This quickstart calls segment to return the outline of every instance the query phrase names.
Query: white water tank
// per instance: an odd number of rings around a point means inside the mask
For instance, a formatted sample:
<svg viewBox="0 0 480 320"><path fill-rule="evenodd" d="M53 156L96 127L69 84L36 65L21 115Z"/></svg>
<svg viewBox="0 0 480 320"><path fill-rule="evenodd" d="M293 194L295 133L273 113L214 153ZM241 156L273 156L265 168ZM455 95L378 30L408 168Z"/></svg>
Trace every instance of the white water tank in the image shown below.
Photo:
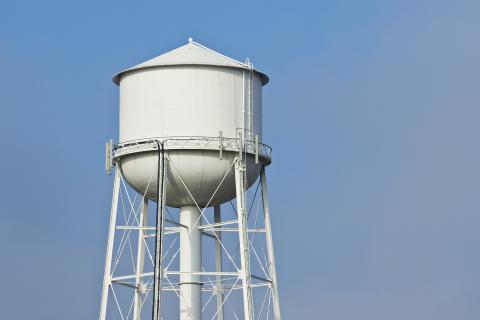
<svg viewBox="0 0 480 320"><path fill-rule="evenodd" d="M120 106L119 147L116 151L116 158L125 179L135 190L153 200L157 198L157 181L158 153L155 141L164 142L170 160L167 169L166 193L167 205L177 207L199 204L203 206L223 203L235 197L234 169L230 170L240 147L238 137L242 137L246 143L242 147L246 151L247 184L252 184L258 176L262 164L270 161L268 153L257 151L256 140L262 143L262 86L269 82L266 75L253 69L252 65L238 62L190 40L187 44L115 75L113 81L120 86ZM219 191L211 198L222 179L222 185ZM256 163L255 152L259 153L260 162Z"/></svg>

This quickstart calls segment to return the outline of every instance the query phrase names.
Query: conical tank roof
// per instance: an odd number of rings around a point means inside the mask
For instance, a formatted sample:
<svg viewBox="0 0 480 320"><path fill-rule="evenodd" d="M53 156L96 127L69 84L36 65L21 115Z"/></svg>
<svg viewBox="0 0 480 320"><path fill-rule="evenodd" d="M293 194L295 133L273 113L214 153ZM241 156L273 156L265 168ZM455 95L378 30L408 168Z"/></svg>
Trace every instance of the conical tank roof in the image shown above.
<svg viewBox="0 0 480 320"><path fill-rule="evenodd" d="M160 67L164 66L185 65L205 65L226 67L250 70L252 68L247 63L243 63L221 54L194 41L190 38L187 44L158 56L119 73L114 76L112 80L115 84L119 85L122 75L131 71L135 70ZM263 85L267 84L269 80L268 76L256 70L253 71L260 76Z"/></svg>

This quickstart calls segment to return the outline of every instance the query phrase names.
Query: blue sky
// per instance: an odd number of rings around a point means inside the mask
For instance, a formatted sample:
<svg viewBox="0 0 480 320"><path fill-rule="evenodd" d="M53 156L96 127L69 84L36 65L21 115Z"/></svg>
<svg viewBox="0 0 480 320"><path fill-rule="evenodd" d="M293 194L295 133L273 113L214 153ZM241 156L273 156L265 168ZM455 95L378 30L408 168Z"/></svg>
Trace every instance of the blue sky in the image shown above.
<svg viewBox="0 0 480 320"><path fill-rule="evenodd" d="M250 56L256 67L268 74L272 80L264 89L264 141L274 147L274 160L268 171L281 302L285 319L419 319L478 319L480 315L480 232L480 152L478 146L480 110L479 64L480 5L478 1L256 1L153 2L91 1L5 1L0 2L0 134L2 138L0 199L0 268L4 284L0 297L3 319L95 319L98 313L112 180L103 173L104 141L117 135L118 88L109 80L117 71L184 44L189 36L210 47L240 60Z"/></svg>

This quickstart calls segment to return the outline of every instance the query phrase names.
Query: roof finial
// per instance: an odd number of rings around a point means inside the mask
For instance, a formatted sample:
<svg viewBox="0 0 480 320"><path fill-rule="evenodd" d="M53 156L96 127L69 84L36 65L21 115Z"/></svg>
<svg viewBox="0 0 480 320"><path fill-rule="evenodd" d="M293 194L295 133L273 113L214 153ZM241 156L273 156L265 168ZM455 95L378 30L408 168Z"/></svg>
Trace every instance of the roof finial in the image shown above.
<svg viewBox="0 0 480 320"><path fill-rule="evenodd" d="M191 37L189 37L188 40L189 43L192 43L193 42L193 38Z"/></svg>

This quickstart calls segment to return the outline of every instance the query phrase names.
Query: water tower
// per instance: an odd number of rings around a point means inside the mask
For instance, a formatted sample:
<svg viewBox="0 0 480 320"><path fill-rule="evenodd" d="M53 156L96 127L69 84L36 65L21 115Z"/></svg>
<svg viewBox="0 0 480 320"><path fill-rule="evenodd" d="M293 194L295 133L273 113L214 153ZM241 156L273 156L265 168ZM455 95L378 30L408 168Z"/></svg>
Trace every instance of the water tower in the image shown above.
<svg viewBox="0 0 480 320"><path fill-rule="evenodd" d="M106 171L115 171L100 315L100 320L113 319L166 319L196 320L207 319L280 319L280 315L265 171L265 167L271 163L271 148L262 141L262 88L270 79L254 68L248 60L243 63L227 57L189 39L187 44L117 74L112 80L120 87L119 141L116 145L110 140L106 145Z"/></svg>

